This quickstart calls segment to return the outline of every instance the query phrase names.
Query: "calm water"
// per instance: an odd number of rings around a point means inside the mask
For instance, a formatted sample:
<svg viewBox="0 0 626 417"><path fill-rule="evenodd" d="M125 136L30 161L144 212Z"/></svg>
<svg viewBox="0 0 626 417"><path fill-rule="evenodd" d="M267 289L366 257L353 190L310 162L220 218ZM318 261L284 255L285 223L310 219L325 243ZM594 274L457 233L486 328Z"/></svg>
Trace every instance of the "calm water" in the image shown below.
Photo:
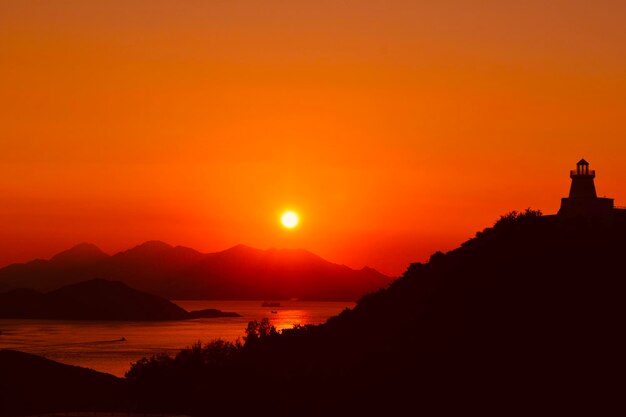
<svg viewBox="0 0 626 417"><path fill-rule="evenodd" d="M174 301L188 311L211 308L240 313L242 317L159 322L117 322L95 321L86 322L47 320L0 320L0 347L33 353L64 363L86 367L121 376L129 369L131 362L156 353L173 353L199 340L205 342L217 338L233 341L242 336L248 321L268 317L277 329L289 328L296 324L318 324L348 308L353 307L355 303L286 301L281 302L281 307L261 307L262 301Z"/></svg>

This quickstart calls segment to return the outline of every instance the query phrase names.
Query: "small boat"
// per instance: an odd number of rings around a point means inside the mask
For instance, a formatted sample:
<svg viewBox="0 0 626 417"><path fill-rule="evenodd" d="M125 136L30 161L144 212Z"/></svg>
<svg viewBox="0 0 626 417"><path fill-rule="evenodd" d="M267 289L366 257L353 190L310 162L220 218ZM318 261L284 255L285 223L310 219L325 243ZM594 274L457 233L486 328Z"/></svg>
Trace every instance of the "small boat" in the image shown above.
<svg viewBox="0 0 626 417"><path fill-rule="evenodd" d="M279 313L275 310L271 310L271 314L276 314Z"/></svg>
<svg viewBox="0 0 626 417"><path fill-rule="evenodd" d="M263 302L262 307L279 307L282 305L278 302L269 302L265 301L267 302Z"/></svg>
<svg viewBox="0 0 626 417"><path fill-rule="evenodd" d="M121 342L123 342L128 340L124 337L123 337L118 340Z"/></svg>

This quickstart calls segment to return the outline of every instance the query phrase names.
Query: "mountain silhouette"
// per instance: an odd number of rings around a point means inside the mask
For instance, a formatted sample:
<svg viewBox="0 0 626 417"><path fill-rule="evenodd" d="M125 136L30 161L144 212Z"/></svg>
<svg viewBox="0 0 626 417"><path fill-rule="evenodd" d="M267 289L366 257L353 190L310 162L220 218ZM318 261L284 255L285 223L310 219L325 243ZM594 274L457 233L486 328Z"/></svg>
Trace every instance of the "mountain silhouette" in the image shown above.
<svg viewBox="0 0 626 417"><path fill-rule="evenodd" d="M96 279L69 285L44 294L32 289L19 289L0 294L0 318L82 320L124 320L128 321L163 320L181 320L194 318L237 317L237 313L230 313L212 309L189 312L166 299L133 289L122 283L100 279Z"/></svg>
<svg viewBox="0 0 626 417"><path fill-rule="evenodd" d="M134 288L170 299L282 299L355 300L364 294L384 286L392 279L371 268L356 270L329 262L305 250L277 249L261 250L241 245L217 253L203 254L193 249L180 246L175 247L159 241L150 241L110 257L91 244L81 244L59 254L48 260L36 260L22 264L14 264L0 269L0 287L5 289L30 288L42 291L50 291L66 285L94 278L104 278L123 282Z"/></svg>
<svg viewBox="0 0 626 417"><path fill-rule="evenodd" d="M77 265L88 264L102 260L109 256L96 246L88 243L81 243L67 250L57 254L50 259L50 262L60 265L65 264Z"/></svg>

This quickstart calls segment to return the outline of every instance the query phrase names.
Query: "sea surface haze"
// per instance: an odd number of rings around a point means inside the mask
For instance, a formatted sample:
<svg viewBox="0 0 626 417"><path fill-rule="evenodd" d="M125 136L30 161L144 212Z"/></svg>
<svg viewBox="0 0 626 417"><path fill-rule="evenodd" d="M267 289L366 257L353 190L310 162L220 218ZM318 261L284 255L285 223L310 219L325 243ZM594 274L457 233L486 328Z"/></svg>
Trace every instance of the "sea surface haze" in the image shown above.
<svg viewBox="0 0 626 417"><path fill-rule="evenodd" d="M319 324L346 308L352 308L354 303L342 302L280 301L280 307L262 307L263 301L195 301L173 301L188 311L211 308L239 313L243 317L147 322L88 321L34 320L0 319L0 349L13 349L43 356L63 363L85 367L121 376L130 368L130 364L145 356L162 353L173 353L198 341L207 342L217 338L232 341L244 336L244 331L249 321L267 317L277 329L291 328L295 324Z"/></svg>

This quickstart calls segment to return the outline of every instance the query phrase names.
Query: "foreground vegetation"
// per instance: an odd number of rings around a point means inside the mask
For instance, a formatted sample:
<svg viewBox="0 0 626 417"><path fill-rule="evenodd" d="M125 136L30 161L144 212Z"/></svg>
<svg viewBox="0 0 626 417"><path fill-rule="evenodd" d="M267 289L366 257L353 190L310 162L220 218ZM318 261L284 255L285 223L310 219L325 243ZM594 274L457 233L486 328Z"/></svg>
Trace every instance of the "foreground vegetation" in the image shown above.
<svg viewBox="0 0 626 417"><path fill-rule="evenodd" d="M531 210L509 213L450 253L435 253L427 264L416 263L387 288L361 298L354 310L348 310L323 325L300 327L278 333L265 321L249 325L243 343L214 342L190 347L174 357L156 357L135 363L127 376L135 396L144 406L201 415L212 410L254 412L262 409L277 414L349 413L414 409L425 413L475 411L510 414L524 410L578 409L591 404L598 411L597 393L606 395L616 389L606 381L618 356L615 329L623 327L624 311L623 255L626 251L626 226L619 218L612 221L564 220Z"/></svg>

